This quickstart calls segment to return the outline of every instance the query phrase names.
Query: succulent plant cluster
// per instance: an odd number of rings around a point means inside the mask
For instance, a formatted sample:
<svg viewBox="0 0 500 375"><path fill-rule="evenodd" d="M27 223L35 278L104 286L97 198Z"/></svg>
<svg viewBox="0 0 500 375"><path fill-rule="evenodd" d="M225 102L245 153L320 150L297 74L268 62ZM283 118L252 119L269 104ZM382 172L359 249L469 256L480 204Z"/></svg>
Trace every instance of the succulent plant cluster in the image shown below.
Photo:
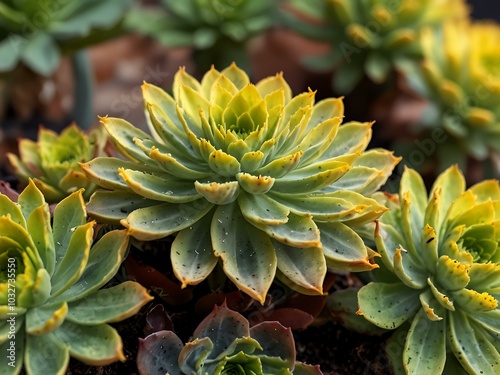
<svg viewBox="0 0 500 375"><path fill-rule="evenodd" d="M440 32L427 29L422 33L422 44L425 57L422 67L426 91L423 93L432 103L430 108L435 116L427 116L424 122L429 127L442 126L450 137L440 155L444 164L450 165L450 161L459 162L463 165L465 156L469 155L478 160L485 160L492 150L500 152L500 111L497 104L499 100L500 74L499 52L497 46L500 39L500 26L493 23L463 21L444 24Z"/></svg>
<svg viewBox="0 0 500 375"><path fill-rule="evenodd" d="M358 294L359 313L369 321L384 329L397 329L407 331L401 356L392 358L401 373L414 374L454 374L465 371L469 374L498 374L500 370L500 311L498 307L500 284L500 218L498 208L500 204L500 188L497 180L488 180L477 184L466 190L463 176L456 166L448 169L437 178L428 196L420 175L413 170L407 168L402 177L399 196L380 196L391 209L378 220L375 235L376 246L382 260L381 269L374 274L374 281L361 288Z"/></svg>
<svg viewBox="0 0 500 375"><path fill-rule="evenodd" d="M192 338L184 345L177 335L172 331L161 331L153 333L141 340L137 359L139 374L144 375L151 374L190 375L194 374L199 375L212 374L216 375L245 374L263 375L268 374L322 375L319 366L307 365L296 360L294 339L290 329L276 322L262 322L250 328L248 320L238 313L229 309L224 304L220 307L215 306L214 310L201 322L194 332Z"/></svg>
<svg viewBox="0 0 500 375"><path fill-rule="evenodd" d="M101 128L97 128L86 133L73 124L66 128L59 134L42 126L39 130L37 143L27 138L19 140L19 156L12 153L7 154L16 176L25 186L30 178L44 195L46 201L50 203L56 203L81 188L85 189L82 195L87 202L97 186L88 180L80 167L79 163L89 161L96 157L106 155L105 148L107 141L107 133Z"/></svg>
<svg viewBox="0 0 500 375"><path fill-rule="evenodd" d="M131 0L72 0L27 0L23 1L11 0L4 0L0 5L0 73L14 70L18 64L22 63L35 72L45 76L50 75L59 66L61 55L71 52L76 48L82 48L90 44L101 41L113 35L115 28L132 2Z"/></svg>
<svg viewBox="0 0 500 375"><path fill-rule="evenodd" d="M275 16L280 0L187 0L183 1L171 0L161 0L162 9L149 9L139 8L130 13L127 18L127 25L132 29L154 38L169 47L191 47L195 50L194 57L197 67L203 72L213 64L220 69L235 61L241 66L246 65L247 57L245 52L246 44L251 38L263 32L271 27L275 21ZM143 22L146 17L149 22Z"/></svg>
<svg viewBox="0 0 500 375"><path fill-rule="evenodd" d="M446 20L461 18L467 16L467 9L464 0L442 0L436 1L426 0L422 1L406 0L395 1L389 0L376 1L354 0L314 0L307 2L299 1L291 1L295 8L314 18L315 23L301 22L295 17L291 17L289 26L308 37L330 43L332 48L328 54L308 60L308 65L316 69L335 68L335 73L332 84L334 89L341 94L346 94L360 81L364 74L377 83L384 82L393 68L408 63L413 63L421 57L421 51L419 43L419 30L426 26L436 27Z"/></svg>
<svg viewBox="0 0 500 375"><path fill-rule="evenodd" d="M3 356L0 366L0 374L19 374L23 367L29 375L65 374L70 356L91 365L104 365L124 358L121 339L116 330L106 323L120 321L134 314L152 298L140 284L129 281L105 289L101 289L117 272L128 248L128 238L125 230L110 231L93 244L93 221L87 222L84 203L81 189L65 198L56 206L52 221L48 205L34 182L30 181L15 203L5 195L0 195L0 348Z"/></svg>
<svg viewBox="0 0 500 375"><path fill-rule="evenodd" d="M356 271L369 270L376 267L371 260L374 254L352 228L377 219L387 209L368 196L377 190L386 180L399 160L388 151L381 149L365 150L371 136L371 123L352 122L341 125L343 113L342 100L331 98L315 103L315 93L311 91L292 97L291 90L281 74L251 84L247 75L234 64L220 72L213 68L199 82L182 69L175 76L172 96L150 84L143 84L144 100L152 136L121 119L101 118L110 140L128 160L106 157L97 158L81 165L89 179L106 190L96 191L89 201L88 213L101 222L124 225L132 237L147 241L177 234L171 248L171 259L175 274L184 286L198 284L209 275L220 260L225 274L243 291L262 303L275 277L298 291L308 294L320 294L327 268Z"/></svg>

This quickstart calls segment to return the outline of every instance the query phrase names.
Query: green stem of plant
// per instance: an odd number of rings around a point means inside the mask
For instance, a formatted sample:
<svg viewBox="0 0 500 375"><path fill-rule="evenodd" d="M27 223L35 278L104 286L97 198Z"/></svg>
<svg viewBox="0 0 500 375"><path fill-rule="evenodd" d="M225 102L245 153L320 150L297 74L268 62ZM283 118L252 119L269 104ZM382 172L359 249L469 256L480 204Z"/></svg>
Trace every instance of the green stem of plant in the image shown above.
<svg viewBox="0 0 500 375"><path fill-rule="evenodd" d="M73 67L73 72L75 84L75 101L73 117L79 127L83 129L88 129L93 123L94 117L92 101L93 87L93 78L90 60L87 50L79 50L74 53L71 58Z"/></svg>

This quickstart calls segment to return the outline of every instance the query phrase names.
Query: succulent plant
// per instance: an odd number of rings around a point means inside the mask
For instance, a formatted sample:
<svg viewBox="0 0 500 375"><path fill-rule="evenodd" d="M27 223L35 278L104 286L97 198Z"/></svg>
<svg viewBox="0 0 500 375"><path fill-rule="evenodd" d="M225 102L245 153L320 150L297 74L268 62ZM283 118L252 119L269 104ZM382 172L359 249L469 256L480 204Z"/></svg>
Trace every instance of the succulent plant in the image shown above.
<svg viewBox="0 0 500 375"><path fill-rule="evenodd" d="M30 178L43 193L46 201L50 203L56 203L79 189L84 188L83 196L87 201L97 186L88 180L80 167L79 162L89 161L96 157L106 155L105 148L107 141L107 133L100 128L96 128L87 134L73 124L62 130L60 135L49 129L42 127L39 130L37 143L27 138L19 140L19 157L11 152L7 155L17 177L25 186Z"/></svg>
<svg viewBox="0 0 500 375"><path fill-rule="evenodd" d="M131 12L127 18L127 25L134 30L150 36L169 47L192 47L194 51L194 57L197 66L201 72L207 71L213 63L219 70L234 61L243 67L248 61L245 50L248 41L253 37L267 30L276 22L275 17L280 0L187 0L183 1L171 0L163 0L159 2L162 7L149 9L141 7Z"/></svg>
<svg viewBox="0 0 500 375"><path fill-rule="evenodd" d="M23 366L29 375L64 374L71 356L88 364L101 366L124 358L120 336L108 323L120 321L135 314L144 304L152 299L144 288L135 282L128 281L105 289L101 289L116 273L128 247L128 238L125 230L109 231L92 246L94 221L87 222L84 203L81 190L74 192L56 206L52 224L48 205L34 182L30 181L15 203L4 195L0 195L1 214L0 219L0 348L3 358L0 362L0 374L19 374Z"/></svg>
<svg viewBox="0 0 500 375"><path fill-rule="evenodd" d="M426 28L422 34L422 42L425 58L422 67L425 86L424 94L430 101L429 114L422 123L429 127L443 127L449 136L445 144L441 145L439 155L444 165L451 160L461 161L461 167L465 168L465 157L469 155L478 160L485 160L492 150L500 153L500 111L496 103L500 100L499 90L500 74L499 52L497 46L500 39L500 26L494 23L470 22L445 23L440 33Z"/></svg>
<svg viewBox="0 0 500 375"><path fill-rule="evenodd" d="M291 2L296 9L312 17L317 22L313 23L300 20L295 16L284 13L290 27L310 38L327 42L332 45L332 50L326 55L315 57L307 61L310 67L319 69L334 68L335 72L332 83L334 89L341 94L346 94L358 83L365 73L373 82L383 83L393 68L421 59L421 52L419 44L419 31L422 27L439 25L445 20L465 17L468 13L464 0L441 0L437 1L393 0L372 1L360 0L314 0L306 2L298 0Z"/></svg>
<svg viewBox="0 0 500 375"><path fill-rule="evenodd" d="M20 62L27 66L35 72L45 76L50 75L59 65L62 55L94 43L99 42L113 35L116 31L115 27L123 17L125 10L129 8L132 0L71 0L27 0L23 1L11 0L4 0L0 5L0 73L13 71Z"/></svg>
<svg viewBox="0 0 500 375"><path fill-rule="evenodd" d="M260 323L250 328L248 320L238 313L229 309L224 304L220 307L215 306L214 310L196 328L190 341L184 345L177 335L171 331L161 331L153 333L140 341L137 363L140 375L158 375L166 373L170 375L194 374L199 375L212 374L216 375L245 374L263 375L270 374L322 375L319 366L306 365L296 360L294 339L290 329L283 327L280 323L269 321Z"/></svg>
<svg viewBox="0 0 500 375"><path fill-rule="evenodd" d="M342 100L330 98L315 103L315 93L311 91L292 97L291 91L281 74L264 79L255 85L251 84L247 75L234 64L220 72L213 68L205 74L200 83L182 69L174 76L173 97L151 84L143 84L143 94L152 136L121 119L101 118L111 140L128 161L112 158L97 158L82 165L89 179L108 191L95 191L87 207L90 215L101 221L126 226L129 234L139 240L147 241L177 234L171 248L171 259L175 275L184 286L198 284L208 276L220 259L226 275L244 292L262 302L275 276L297 291L308 294L320 294L327 268L360 271L376 267L370 260L374 255L352 228L378 218L387 209L368 197L384 183L399 160L386 150L376 149L364 152L371 135L371 123L352 122L340 125L343 114Z"/></svg>
<svg viewBox="0 0 500 375"><path fill-rule="evenodd" d="M500 251L498 247L500 239L500 188L497 180L484 181L465 190L465 181L457 166L452 166L437 178L428 197L423 181L418 173L407 168L402 176L399 197L386 197L387 204L392 209L381 216L376 226L375 241L382 260L381 273L375 280L362 287L358 294L359 313L379 327L390 330L398 328L407 330L402 357L397 358L396 364L408 374L456 374L449 368L459 362L468 374L498 374L500 370L500 312L498 308L500 271Z"/></svg>

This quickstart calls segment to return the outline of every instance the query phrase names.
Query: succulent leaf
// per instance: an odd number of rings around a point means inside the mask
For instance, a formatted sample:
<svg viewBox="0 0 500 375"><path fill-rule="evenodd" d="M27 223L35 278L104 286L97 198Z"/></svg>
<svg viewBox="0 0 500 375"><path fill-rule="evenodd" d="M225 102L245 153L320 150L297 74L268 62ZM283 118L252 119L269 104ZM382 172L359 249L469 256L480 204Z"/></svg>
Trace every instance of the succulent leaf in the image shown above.
<svg viewBox="0 0 500 375"><path fill-rule="evenodd" d="M282 74L266 78L254 85L244 71L233 64L221 71L211 68L199 82L182 67L173 79L173 96L150 84L143 84L144 106L151 136L121 119L101 118L112 141L125 158L97 158L81 165L91 182L111 191L96 191L87 205L87 212L95 219L127 228L127 233L137 239L148 241L176 234L171 255L175 274L184 286L197 284L207 278L220 258L225 274L241 289L262 303L278 267L276 245L297 254L304 249L311 249L312 263L322 267L313 279L310 270L298 270L297 278L292 277L289 267L279 272L297 290L321 291L325 260L328 266L342 270L363 271L376 267L370 260L373 256L352 229L374 221L387 209L375 200L367 197L385 183L399 159L382 149L365 152L371 136L371 124L350 123L342 125L343 105L341 97L315 101L315 91L310 90L294 97ZM337 228L344 255L334 255L334 239ZM210 233L200 226L200 222L210 226ZM297 256L281 254L284 260ZM319 250L323 251L323 261L319 256ZM356 174L347 176L355 168Z"/></svg>
<svg viewBox="0 0 500 375"><path fill-rule="evenodd" d="M295 360L295 346L293 336L289 328L285 328L278 322L262 322L250 328L248 320L238 313L229 309L224 303L221 307L215 306L213 310L196 328L190 341L183 345L180 339L171 331L162 331L154 333L141 340L137 360L140 375L166 373L174 375L191 374L216 374L220 375L234 373L264 375L269 374L289 375L296 372L300 374L318 375L322 374L318 366L309 366Z"/></svg>
<svg viewBox="0 0 500 375"><path fill-rule="evenodd" d="M13 369L2 361L0 373L18 373L23 366L28 375L47 374L65 374L70 355L88 364L105 365L117 360L124 360L121 340L115 329L104 323L120 321L134 314L152 298L143 287L134 282L127 282L108 289L98 290L115 275L128 248L128 238L124 230L110 231L93 245L93 221L87 222L82 190L75 191L56 205L52 219L43 195L38 189L34 181L30 179L27 187L19 196L17 205L6 200L6 196L1 195L0 203L8 209L0 218L2 233L0 237L0 260L3 264L0 275L0 345L7 348L12 339L5 329L13 314L17 315L15 322L16 357L19 364ZM14 284L16 289L15 304L8 297L8 285ZM70 320L83 321L83 326ZM12 269L16 277L12 282ZM15 264L14 268L6 264Z"/></svg>

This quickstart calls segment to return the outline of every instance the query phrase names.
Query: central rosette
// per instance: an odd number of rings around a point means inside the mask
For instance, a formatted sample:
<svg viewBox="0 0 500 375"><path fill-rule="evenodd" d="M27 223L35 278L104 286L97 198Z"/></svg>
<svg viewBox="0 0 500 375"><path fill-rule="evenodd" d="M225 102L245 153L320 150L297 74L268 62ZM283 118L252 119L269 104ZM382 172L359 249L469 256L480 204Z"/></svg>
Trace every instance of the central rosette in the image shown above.
<svg viewBox="0 0 500 375"><path fill-rule="evenodd" d="M364 152L371 136L371 124L354 122L341 125L344 104L340 98L330 98L315 102L315 92L310 90L294 97L281 73L251 84L248 76L234 64L221 72L211 68L199 82L180 68L173 82L173 96L150 84L143 84L144 99L151 135L120 119L104 118L102 122L116 147L129 161L113 158L98 158L82 166L90 179L108 190L95 193L87 207L89 214L108 222L125 226L130 234L140 240L153 240L177 233L170 250L174 272L184 286L202 282L219 263L228 277L242 290L262 303L275 276L298 291L311 294L322 293L322 286L327 267L346 270L368 270L376 267L371 260L374 254L352 228L375 220L386 209L368 197L385 182L398 160L390 152L380 149Z"/></svg>

